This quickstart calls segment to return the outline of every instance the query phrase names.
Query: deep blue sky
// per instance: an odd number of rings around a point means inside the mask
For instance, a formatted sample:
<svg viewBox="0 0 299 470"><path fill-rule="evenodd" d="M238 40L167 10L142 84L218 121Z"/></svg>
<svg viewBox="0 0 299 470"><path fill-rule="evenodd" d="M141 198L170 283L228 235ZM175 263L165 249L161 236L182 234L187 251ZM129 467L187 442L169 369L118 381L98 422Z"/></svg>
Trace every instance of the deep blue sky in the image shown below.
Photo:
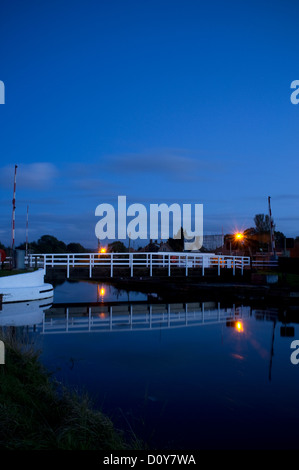
<svg viewBox="0 0 299 470"><path fill-rule="evenodd" d="M118 195L126 195L129 202L204 203L204 234L215 234L253 226L254 214L268 212L267 197L272 196L272 211L276 228L289 236L299 235L299 191L298 186L299 106L291 103L291 82L299 78L299 2L294 0L268 1L248 1L144 0L2 1L0 7L0 78L5 84L5 105L0 105L1 205L0 241L10 245L14 165L17 164L16 244L25 240L26 206L29 205L29 238L31 242L47 232L67 242L78 241L89 247L96 247L94 209L102 202L115 202Z"/></svg>

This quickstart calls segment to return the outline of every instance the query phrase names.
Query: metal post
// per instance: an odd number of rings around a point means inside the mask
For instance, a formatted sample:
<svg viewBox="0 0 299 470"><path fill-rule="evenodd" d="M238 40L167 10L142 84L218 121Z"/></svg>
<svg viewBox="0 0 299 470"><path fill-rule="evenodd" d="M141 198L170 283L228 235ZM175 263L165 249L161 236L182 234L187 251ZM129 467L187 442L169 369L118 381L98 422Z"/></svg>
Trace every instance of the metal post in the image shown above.
<svg viewBox="0 0 299 470"><path fill-rule="evenodd" d="M235 256L233 256L233 275L235 275Z"/></svg>
<svg viewBox="0 0 299 470"><path fill-rule="evenodd" d="M14 265L14 254L15 236L15 213L16 205L15 207L16 188L16 179L17 165L15 165L14 179L13 198L12 202L13 206L12 217L12 254L11 261L13 267Z"/></svg>
<svg viewBox="0 0 299 470"><path fill-rule="evenodd" d="M69 255L67 255L67 278L69 278Z"/></svg>
<svg viewBox="0 0 299 470"><path fill-rule="evenodd" d="M170 262L171 258L169 253L168 255L168 275L169 277L171 273L170 270Z"/></svg>
<svg viewBox="0 0 299 470"><path fill-rule="evenodd" d="M110 276L113 277L113 253L111 253L110 258L110 264L111 266L110 265L111 269Z"/></svg>
<svg viewBox="0 0 299 470"><path fill-rule="evenodd" d="M152 275L152 253L150 253L150 278Z"/></svg>
<svg viewBox="0 0 299 470"><path fill-rule="evenodd" d="M89 255L89 276L91 279L92 275L92 262L91 258L92 256L90 253Z"/></svg>
<svg viewBox="0 0 299 470"><path fill-rule="evenodd" d="M218 276L220 276L220 256L218 256Z"/></svg>
<svg viewBox="0 0 299 470"><path fill-rule="evenodd" d="M26 225L26 242L25 255L27 258L27 264L28 262L28 215L29 207L27 204L27 208Z"/></svg>

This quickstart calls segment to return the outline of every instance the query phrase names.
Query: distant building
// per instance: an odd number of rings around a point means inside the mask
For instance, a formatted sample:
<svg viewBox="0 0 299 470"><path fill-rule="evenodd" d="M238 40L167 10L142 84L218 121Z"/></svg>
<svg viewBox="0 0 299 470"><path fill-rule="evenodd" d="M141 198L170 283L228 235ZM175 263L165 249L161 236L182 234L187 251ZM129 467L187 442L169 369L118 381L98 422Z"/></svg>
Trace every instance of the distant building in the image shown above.
<svg viewBox="0 0 299 470"><path fill-rule="evenodd" d="M158 251L161 252L173 252L172 248L170 246L166 241L165 243L161 243Z"/></svg>
<svg viewBox="0 0 299 470"><path fill-rule="evenodd" d="M203 235L203 248L209 251L213 251L217 249L222 247L224 242L223 241L223 235Z"/></svg>

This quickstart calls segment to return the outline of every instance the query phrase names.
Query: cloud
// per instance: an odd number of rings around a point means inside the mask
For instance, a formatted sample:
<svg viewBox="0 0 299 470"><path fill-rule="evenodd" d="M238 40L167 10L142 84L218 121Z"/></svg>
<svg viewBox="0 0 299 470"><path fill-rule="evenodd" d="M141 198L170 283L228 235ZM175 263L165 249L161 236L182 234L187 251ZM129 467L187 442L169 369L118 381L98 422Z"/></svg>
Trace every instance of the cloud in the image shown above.
<svg viewBox="0 0 299 470"><path fill-rule="evenodd" d="M130 153L117 155L113 155L105 157L103 163L105 170L120 174L146 174L157 175L164 178L173 179L181 182L198 180L204 173L211 172L223 171L224 165L220 160L216 164L207 158L201 157L197 154L195 155L187 150L169 149L165 149L136 153Z"/></svg>
<svg viewBox="0 0 299 470"><path fill-rule="evenodd" d="M35 190L39 190L48 189L52 182L59 174L56 166L51 163L45 162L40 163L24 164L19 164L17 168L17 188ZM0 169L0 182L1 186L6 188L10 187L13 188L14 172L14 165L9 166L5 166Z"/></svg>

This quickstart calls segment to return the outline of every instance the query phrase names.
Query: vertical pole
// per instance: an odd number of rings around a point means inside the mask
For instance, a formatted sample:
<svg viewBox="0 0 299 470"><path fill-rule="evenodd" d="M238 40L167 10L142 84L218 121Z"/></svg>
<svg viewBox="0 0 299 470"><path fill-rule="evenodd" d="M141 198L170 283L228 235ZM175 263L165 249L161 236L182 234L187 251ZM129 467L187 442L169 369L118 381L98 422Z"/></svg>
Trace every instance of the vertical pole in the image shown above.
<svg viewBox="0 0 299 470"><path fill-rule="evenodd" d="M15 165L14 178L13 197L12 203L13 207L12 214L12 257L11 264L13 267L14 263L14 256L15 238L15 213L16 205L15 207L16 188L16 179L17 165Z"/></svg>
<svg viewBox="0 0 299 470"><path fill-rule="evenodd" d="M220 256L218 256L218 276L220 276Z"/></svg>
<svg viewBox="0 0 299 470"><path fill-rule="evenodd" d="M274 233L274 229L272 215L271 211L270 196L268 198L269 213L270 231L271 251L275 257L276 254L275 244Z"/></svg>
<svg viewBox="0 0 299 470"><path fill-rule="evenodd" d="M171 258L169 253L168 256L168 275L169 277L171 272L170 271L170 262Z"/></svg>
<svg viewBox="0 0 299 470"><path fill-rule="evenodd" d="M28 217L29 207L27 204L27 209L26 224L26 245L25 254L27 258L28 256Z"/></svg>
<svg viewBox="0 0 299 470"><path fill-rule="evenodd" d="M69 278L69 256L67 253L67 278Z"/></svg>
<svg viewBox="0 0 299 470"><path fill-rule="evenodd" d="M89 278L93 277L92 276L92 263L91 256L93 255L89 254Z"/></svg>
<svg viewBox="0 0 299 470"><path fill-rule="evenodd" d="M235 256L233 256L233 275L235 275Z"/></svg>
<svg viewBox="0 0 299 470"><path fill-rule="evenodd" d="M150 277L152 277L152 253L150 253Z"/></svg>
<svg viewBox="0 0 299 470"><path fill-rule="evenodd" d="M110 276L113 277L113 251L110 256L110 264L111 266L110 265L111 269Z"/></svg>
<svg viewBox="0 0 299 470"><path fill-rule="evenodd" d="M130 260L131 274L131 278L133 275L133 254L131 253L129 254Z"/></svg>
<svg viewBox="0 0 299 470"><path fill-rule="evenodd" d="M185 275L188 276L188 255L186 255L185 258Z"/></svg>

